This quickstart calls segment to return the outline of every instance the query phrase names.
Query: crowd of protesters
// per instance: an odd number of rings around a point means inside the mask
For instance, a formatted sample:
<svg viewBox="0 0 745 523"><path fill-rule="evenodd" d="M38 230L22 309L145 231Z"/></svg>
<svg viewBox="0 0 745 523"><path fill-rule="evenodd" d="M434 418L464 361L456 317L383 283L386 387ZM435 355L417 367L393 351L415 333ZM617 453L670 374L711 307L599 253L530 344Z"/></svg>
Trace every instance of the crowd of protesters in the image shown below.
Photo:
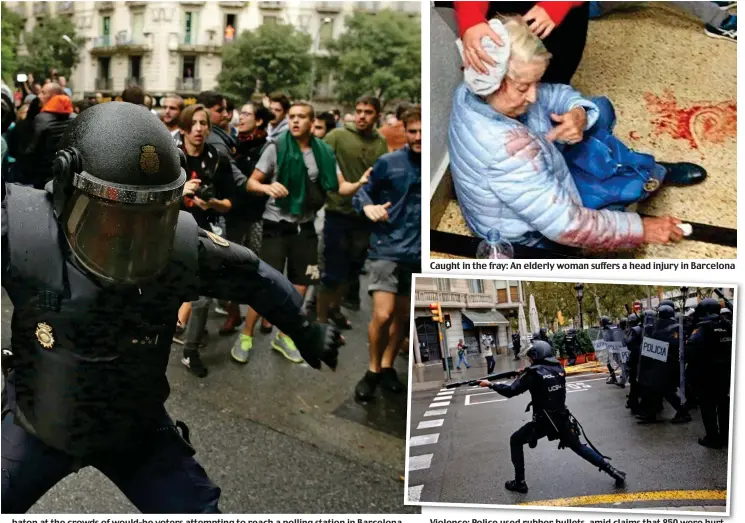
<svg viewBox="0 0 745 523"><path fill-rule="evenodd" d="M419 106L402 105L384 117L379 99L363 95L355 103L355 113L343 116L340 110L317 113L311 103L293 100L278 91L261 100L235 104L219 91L200 92L195 103L188 106L180 95L168 94L154 107L154 98L137 86L128 86L116 100L142 106L158 116L174 137L174 147L180 148L187 177L181 209L192 214L198 225L217 238L235 242L254 250L263 260L284 274L306 299L306 313L345 330L354 328L342 310L360 310L361 276L366 270L373 311L369 327L369 366L354 390L359 400L372 400L378 387L395 393L406 390L392 366L407 336L412 274L420 271L421 114ZM43 188L53 179L52 164L65 129L76 115L104 99L100 95L73 102L63 77L56 76L39 87L31 76L19 91L22 98L3 93L3 181ZM208 343L206 324L212 301L202 297L179 308L175 342L184 346L182 362L193 375L204 378L208 373L199 352ZM239 303L219 303L214 309L227 317L218 334L236 337L230 353L235 362L249 363L257 324L265 335L274 329L250 307L244 318ZM304 362L291 338L277 331L270 346L291 363ZM15 108L15 117L6 116L5 103Z"/></svg>

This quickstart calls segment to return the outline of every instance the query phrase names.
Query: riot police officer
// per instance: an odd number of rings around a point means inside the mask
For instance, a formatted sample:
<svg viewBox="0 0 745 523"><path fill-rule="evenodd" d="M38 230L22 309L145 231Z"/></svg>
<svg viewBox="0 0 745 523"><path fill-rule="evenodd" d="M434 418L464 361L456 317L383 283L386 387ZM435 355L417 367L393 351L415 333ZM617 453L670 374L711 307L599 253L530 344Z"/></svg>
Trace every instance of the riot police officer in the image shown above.
<svg viewBox="0 0 745 523"><path fill-rule="evenodd" d="M505 489L526 494L528 490L525 478L523 446L528 443L532 449L536 446L539 439L546 437L551 441L559 439L561 448L568 447L581 457L611 476L616 482L616 486L623 486L627 474L615 468L590 444L581 443L579 438L584 432L566 407L566 387L565 372L561 364L553 355L553 349L549 344L540 340L535 340L527 354L531 363L512 384L493 383L485 380L479 382L480 387L488 387L505 397L510 398L529 391L531 396L531 404L533 411L533 419L515 432L510 439L511 458L515 471L515 479L505 482Z"/></svg>
<svg viewBox="0 0 745 523"><path fill-rule="evenodd" d="M642 336L642 328L639 324L639 317L635 314L630 314L627 319L627 329L625 332L625 343L629 353L628 365L629 371L629 381L630 389L626 406L631 412L634 416L639 413L640 403L641 396L637 380L638 366L641 348Z"/></svg>
<svg viewBox="0 0 745 523"><path fill-rule="evenodd" d="M577 351L576 346L577 342L576 337L576 332L574 328L570 328L564 338L565 344L565 348L568 360L567 365L572 366L576 364L576 353Z"/></svg>
<svg viewBox="0 0 745 523"><path fill-rule="evenodd" d="M619 353L622 341L618 331L613 325L610 318L606 316L601 316L600 321L600 326L602 330L602 338L608 348L607 361L607 366L609 373L609 377L605 383L619 386L624 389L627 376L625 370L621 364ZM621 382L616 377L616 370L613 365L614 363L618 365L618 368L621 372Z"/></svg>
<svg viewBox="0 0 745 523"><path fill-rule="evenodd" d="M661 410L663 397L677 412L670 422L677 423L686 423L691 421L690 415L682 405L679 397L676 393L680 380L679 351L679 325L675 317L674 309L668 305L661 305L658 309L656 318L652 316L645 316L644 335L642 353L639 364L639 381L644 385L645 393L644 407L638 418L641 423L657 422L656 413ZM644 342L652 343L658 342L667 349L658 349L657 353L648 355L644 349Z"/></svg>
<svg viewBox="0 0 745 523"><path fill-rule="evenodd" d="M725 307L720 309L720 316L725 320L731 323L732 323L733 319L733 315L731 310L729 308Z"/></svg>
<svg viewBox="0 0 745 523"><path fill-rule="evenodd" d="M521 344L520 337L519 333L513 333L512 335L512 339L514 358L515 361L520 360L519 355L521 348Z"/></svg>
<svg viewBox="0 0 745 523"><path fill-rule="evenodd" d="M191 215L178 210L186 183L185 162L159 119L142 106L113 102L89 108L69 125L54 165L54 178L45 191L9 184L2 205L2 283L15 307L11 321L13 362L3 391L2 448L2 513L24 512L61 479L84 466L94 466L110 478L143 513L217 513L220 492L194 458L185 423L172 421L163 406L170 392L166 372L179 305L203 295L249 304L292 337L310 367L336 366L339 342L337 331L308 322L301 314L302 299L290 283L250 251L199 228Z"/></svg>
<svg viewBox="0 0 745 523"><path fill-rule="evenodd" d="M717 300L710 298L702 300L697 306L695 313L696 327L686 347L686 355L692 368L694 387L698 396L702 419L706 435L698 440L701 445L711 448L727 447L729 431L730 387L732 349L732 324L720 316L720 306Z"/></svg>

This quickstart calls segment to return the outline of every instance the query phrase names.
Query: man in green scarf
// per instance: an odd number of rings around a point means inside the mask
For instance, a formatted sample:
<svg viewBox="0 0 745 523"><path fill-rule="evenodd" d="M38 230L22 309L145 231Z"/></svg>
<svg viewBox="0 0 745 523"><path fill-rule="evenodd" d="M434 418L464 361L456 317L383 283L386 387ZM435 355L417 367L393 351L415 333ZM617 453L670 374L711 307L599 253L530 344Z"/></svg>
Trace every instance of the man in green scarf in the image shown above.
<svg viewBox="0 0 745 523"><path fill-rule="evenodd" d="M330 146L312 135L312 124L315 115L312 105L302 102L296 102L290 106L288 113L289 129L279 135L274 143L269 143L264 149L247 184L247 191L269 197L263 215L263 235L260 257L275 269L284 274L304 297L309 285L319 280L318 269L317 237L314 225L315 214L323 207L330 192L351 196L367 181L366 177L356 183L347 183L338 171L334 154ZM258 314L249 308L244 328L231 350L232 358L241 363L247 363ZM293 341L280 332L272 342L272 347L290 361L300 364L303 360Z"/></svg>

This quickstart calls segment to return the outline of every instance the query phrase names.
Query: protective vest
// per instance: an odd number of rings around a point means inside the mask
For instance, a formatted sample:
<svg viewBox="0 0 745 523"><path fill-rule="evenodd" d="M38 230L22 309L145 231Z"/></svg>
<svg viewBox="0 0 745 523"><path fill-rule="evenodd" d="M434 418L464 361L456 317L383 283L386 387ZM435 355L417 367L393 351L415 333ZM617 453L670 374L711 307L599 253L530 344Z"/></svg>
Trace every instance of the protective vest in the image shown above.
<svg viewBox="0 0 745 523"><path fill-rule="evenodd" d="M695 328L694 335L700 345L704 349L695 364L700 368L696 370L707 377L709 382L716 382L718 390L729 391L730 385L731 367L733 346L732 341L732 324L726 320L720 318L715 320L702 322Z"/></svg>
<svg viewBox="0 0 745 523"><path fill-rule="evenodd" d="M654 326L645 326L638 372L638 382L656 392L663 392L669 387L675 386L679 377L679 326L676 320L658 318ZM655 358L645 355L645 349L644 344L650 342L647 340L656 340L667 344L664 360Z"/></svg>
<svg viewBox="0 0 745 523"><path fill-rule="evenodd" d="M103 284L73 262L64 236L58 228L49 192L8 184L8 210L9 279L3 283L14 305L11 342L14 356L11 383L14 388L16 423L48 445L80 458L96 452L123 449L137 444L142 437L165 419L164 403L169 395L169 386L165 374L180 303L198 298L198 228L189 213L180 213L170 264L160 277L146 287L116 287Z"/></svg>
<svg viewBox="0 0 745 523"><path fill-rule="evenodd" d="M542 413L560 413L565 411L566 391L566 385L565 372L562 366L558 364L552 365L547 363L531 365L526 371L532 374L530 390L532 407L535 415L540 417Z"/></svg>

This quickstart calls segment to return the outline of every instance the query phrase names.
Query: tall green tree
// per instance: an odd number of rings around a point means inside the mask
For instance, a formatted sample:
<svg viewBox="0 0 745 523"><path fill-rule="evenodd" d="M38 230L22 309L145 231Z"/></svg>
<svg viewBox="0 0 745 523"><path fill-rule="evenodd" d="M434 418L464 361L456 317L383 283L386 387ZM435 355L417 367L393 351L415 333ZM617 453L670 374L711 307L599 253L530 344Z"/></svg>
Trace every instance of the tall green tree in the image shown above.
<svg viewBox="0 0 745 523"><path fill-rule="evenodd" d="M293 26L284 24L264 24L255 30L242 32L233 43L224 47L222 54L222 69L217 78L221 92L237 100L250 100L257 88L264 94L279 90L289 93L291 97L301 97L307 95L310 72L312 63L310 54L311 36L296 30Z"/></svg>
<svg viewBox="0 0 745 523"><path fill-rule="evenodd" d="M38 82L49 76L52 69L56 69L58 74L69 77L74 67L79 63L85 40L86 39L76 36L74 22L66 17L51 17L47 15L40 19L32 31L24 33L24 40L27 51L26 55L18 57L18 67L26 72L33 73ZM72 44L64 39L65 35L71 40Z"/></svg>
<svg viewBox="0 0 745 523"><path fill-rule="evenodd" d="M3 2L0 6L0 13L2 30L0 66L2 78L7 84L12 86L14 82L14 76L17 71L17 52L19 41L19 37L23 30L23 18L15 12L9 9L8 10Z"/></svg>
<svg viewBox="0 0 745 523"><path fill-rule="evenodd" d="M341 102L353 103L360 95L372 94L384 101L400 98L419 103L421 96L421 35L419 18L413 18L406 14L385 9L374 14L358 13L346 19L346 32L328 45L330 56L326 62L336 81L336 95Z"/></svg>

